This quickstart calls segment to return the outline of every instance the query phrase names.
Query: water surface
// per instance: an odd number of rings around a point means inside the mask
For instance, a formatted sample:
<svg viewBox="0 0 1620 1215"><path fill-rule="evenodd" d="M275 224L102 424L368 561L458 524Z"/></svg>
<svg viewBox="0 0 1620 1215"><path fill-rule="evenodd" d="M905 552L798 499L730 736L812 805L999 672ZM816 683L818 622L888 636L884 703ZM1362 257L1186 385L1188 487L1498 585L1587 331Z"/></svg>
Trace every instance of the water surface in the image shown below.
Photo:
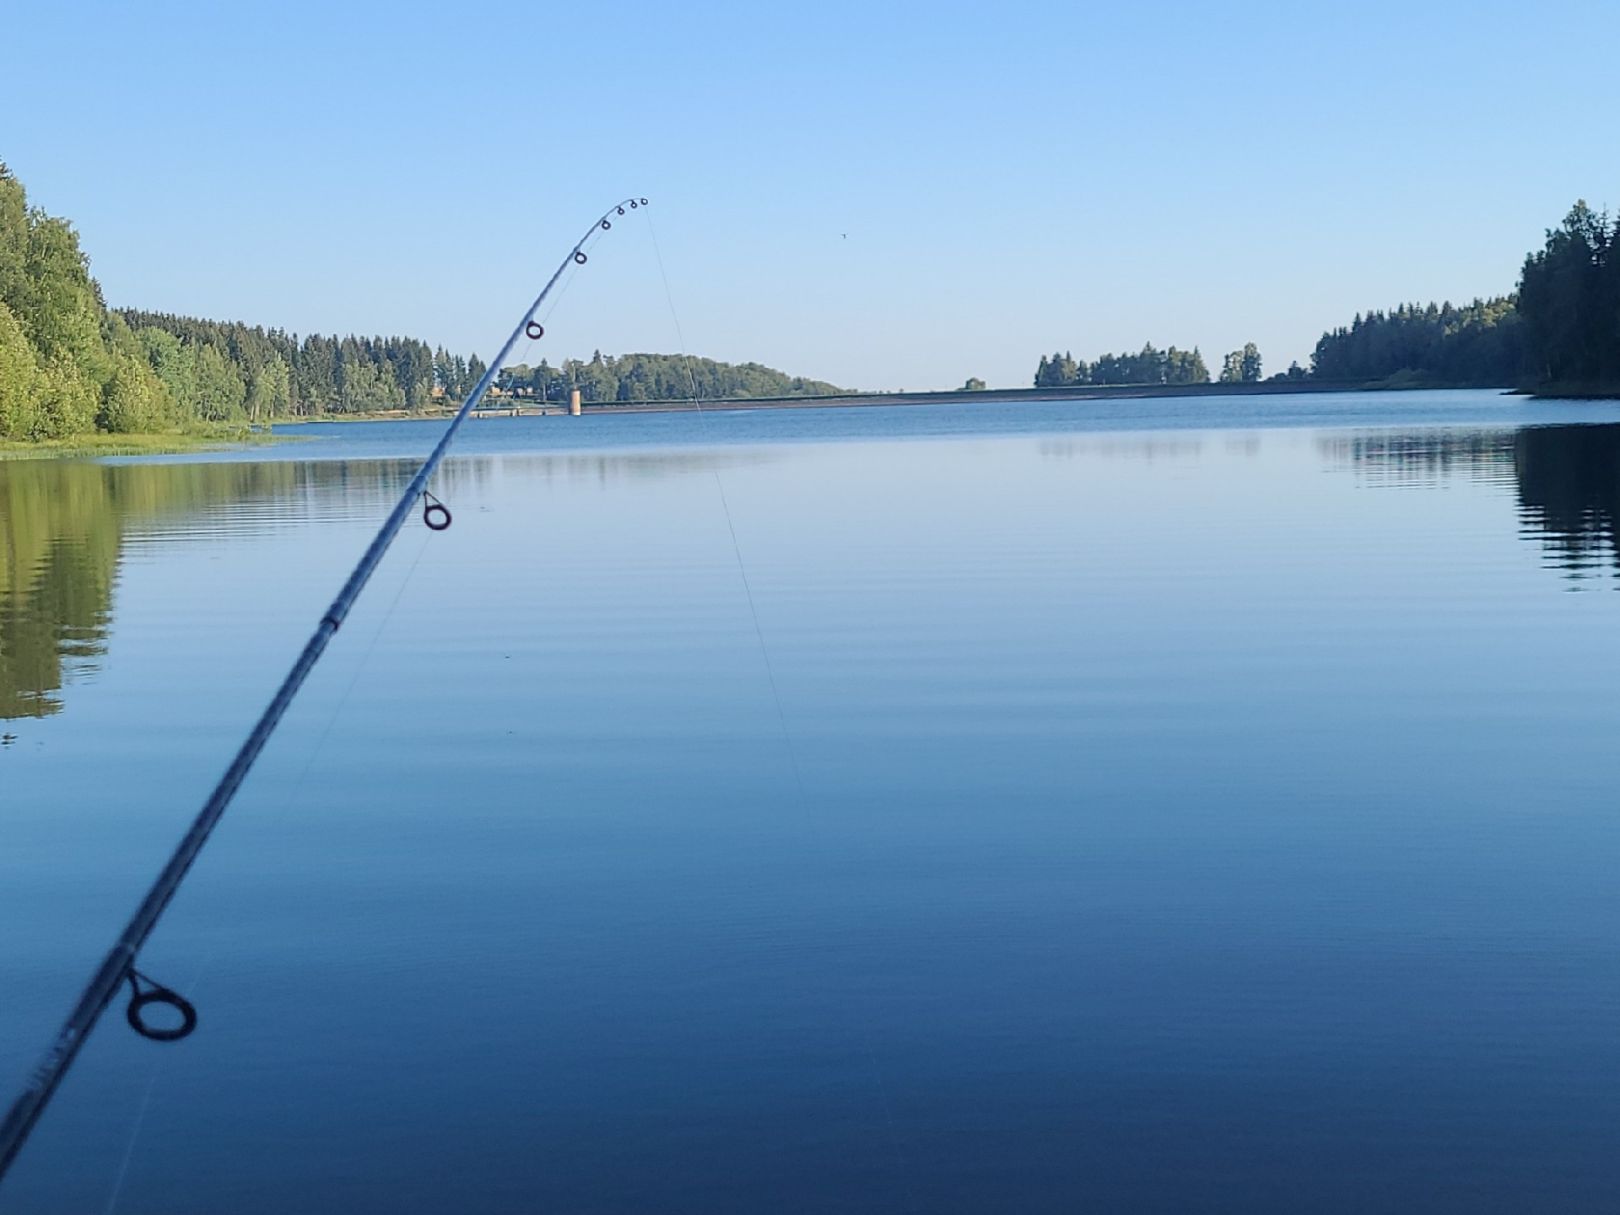
<svg viewBox="0 0 1620 1215"><path fill-rule="evenodd" d="M156 1212L883 1211L1566 1211L1607 1209L1620 1177L1616 835L1620 436L1614 409L1460 393L1258 400L767 412L479 422L435 489L457 514L447 534L409 527L155 936L142 967L198 1002L203 1028L179 1047L140 1042L110 1013L0 1196L3 1210ZM327 427L310 442L201 460L0 463L0 1083L19 1082L190 817L434 432L432 426Z"/></svg>

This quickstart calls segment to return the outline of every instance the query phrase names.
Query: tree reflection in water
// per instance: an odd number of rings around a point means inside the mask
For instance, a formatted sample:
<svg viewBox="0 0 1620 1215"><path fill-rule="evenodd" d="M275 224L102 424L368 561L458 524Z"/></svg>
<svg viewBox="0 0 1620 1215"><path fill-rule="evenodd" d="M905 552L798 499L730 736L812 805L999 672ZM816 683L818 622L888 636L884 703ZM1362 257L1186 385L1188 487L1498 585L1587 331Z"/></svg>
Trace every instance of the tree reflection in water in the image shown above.
<svg viewBox="0 0 1620 1215"><path fill-rule="evenodd" d="M415 461L394 459L260 460L108 464L44 459L0 462L0 720L46 717L61 711L64 686L94 671L105 652L120 558L128 541L149 532L166 543L180 543L195 535L219 534L207 521L213 515L233 537L246 537L259 528L353 516L379 520L416 468ZM484 484L500 474L531 479L596 480L659 477L769 460L760 450L720 453L673 451L461 458L445 465L440 478L447 494Z"/></svg>
<svg viewBox="0 0 1620 1215"><path fill-rule="evenodd" d="M1382 432L1322 438L1317 448L1333 464L1351 468L1370 485L1395 488L1434 487L1453 477L1513 483L1517 497L1521 537L1540 546L1548 564L1575 581L1620 574L1620 536L1616 536L1620 507L1620 424L1581 424L1536 426L1505 430Z"/></svg>
<svg viewBox="0 0 1620 1215"><path fill-rule="evenodd" d="M1616 520L1620 513L1620 425L1595 425L1526 427L1515 434L1513 453L1523 534L1540 542L1549 564L1578 579L1602 576L1606 570L1620 574L1620 547L1617 543Z"/></svg>
<svg viewBox="0 0 1620 1215"><path fill-rule="evenodd" d="M279 462L116 465L54 460L0 461L0 720L45 717L61 710L64 685L95 670L105 650L121 549L131 530L195 516L223 506L268 501L309 502L312 490L348 496L357 486L378 496L402 478L396 462L302 464Z"/></svg>

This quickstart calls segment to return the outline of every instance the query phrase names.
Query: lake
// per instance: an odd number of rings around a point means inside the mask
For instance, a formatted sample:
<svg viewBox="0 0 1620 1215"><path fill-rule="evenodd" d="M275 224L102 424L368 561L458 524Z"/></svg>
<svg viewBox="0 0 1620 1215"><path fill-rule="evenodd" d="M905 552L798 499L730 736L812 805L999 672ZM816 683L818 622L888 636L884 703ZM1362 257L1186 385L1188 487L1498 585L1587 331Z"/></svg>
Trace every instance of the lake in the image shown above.
<svg viewBox="0 0 1620 1215"><path fill-rule="evenodd" d="M1457 392L477 420L434 485L456 520L442 535L410 523L142 955L141 969L196 1002L202 1027L177 1046L140 1041L111 1007L0 1194L6 1212L232 1212L1498 1212L1611 1210L1620 1178L1620 812L1620 407ZM0 1097L9 1103L441 424L290 427L305 441L212 455L128 461L0 462Z"/></svg>

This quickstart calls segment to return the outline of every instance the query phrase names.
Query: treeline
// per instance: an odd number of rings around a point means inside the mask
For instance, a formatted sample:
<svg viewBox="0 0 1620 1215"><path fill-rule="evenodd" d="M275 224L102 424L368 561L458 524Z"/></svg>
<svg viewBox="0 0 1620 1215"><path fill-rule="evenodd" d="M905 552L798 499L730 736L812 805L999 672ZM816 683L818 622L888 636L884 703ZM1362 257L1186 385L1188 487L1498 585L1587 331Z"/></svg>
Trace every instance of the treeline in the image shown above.
<svg viewBox="0 0 1620 1215"><path fill-rule="evenodd" d="M1605 212L1593 212L1584 201L1578 201L1558 228L1547 231L1544 248L1527 256L1521 273L1518 306L1523 321L1526 358L1531 379L1545 389L1620 393L1620 224Z"/></svg>
<svg viewBox="0 0 1620 1215"><path fill-rule="evenodd" d="M1526 255L1516 294L1463 305L1407 305L1392 311L1358 315L1350 326L1323 335L1312 357L1312 373L1325 379L1517 387L1543 392L1620 392L1620 224L1579 200L1558 227L1547 231L1543 248Z"/></svg>
<svg viewBox="0 0 1620 1215"><path fill-rule="evenodd" d="M71 224L29 205L22 184L0 163L0 439L32 441L67 437L95 430L130 433L167 431L197 423L238 424L287 417L427 406L438 392L456 396L468 390L486 370L476 356L465 360L408 338L298 337L281 330L106 307Z"/></svg>
<svg viewBox="0 0 1620 1215"><path fill-rule="evenodd" d="M694 396L702 400L841 394L844 390L826 382L790 375L756 363L732 364L696 357L635 352L612 358L596 351L590 360L566 360L555 368L543 359L538 366L518 365L504 370L497 382L503 392L539 400L565 401L576 386L584 402L607 403L689 399Z"/></svg>
<svg viewBox="0 0 1620 1215"><path fill-rule="evenodd" d="M0 438L34 440L78 434L96 427L120 428L161 408L163 393L139 343L126 325L115 324L107 312L70 224L29 206L21 183L0 163Z"/></svg>
<svg viewBox="0 0 1620 1215"><path fill-rule="evenodd" d="M1451 304L1403 305L1391 311L1357 314L1351 325L1325 333L1317 343L1311 359L1313 374L1325 379L1370 382L1403 378L1472 386L1513 386L1523 378L1525 359L1522 324L1512 297L1500 297L1459 306Z"/></svg>
<svg viewBox="0 0 1620 1215"><path fill-rule="evenodd" d="M1077 360L1068 351L1041 358L1034 379L1035 386L1044 388L1089 385L1184 384L1207 383L1211 377L1198 348L1187 351L1171 347L1161 351L1148 342L1137 354L1104 354L1093 362Z"/></svg>
<svg viewBox="0 0 1620 1215"><path fill-rule="evenodd" d="M1578 201L1558 227L1547 231L1543 248L1526 255L1516 293L1466 303L1412 304L1356 315L1350 324L1325 332L1315 345L1309 372L1296 364L1271 379L1317 379L1365 385L1518 387L1536 391L1620 394L1620 220ZM1139 355L1105 356L1091 365L1063 353L1041 358L1034 381L1039 388L1079 385L1204 383L1209 379L1196 348L1191 352L1157 351L1149 344ZM1252 344L1225 356L1220 381L1247 382L1261 379L1259 352Z"/></svg>
<svg viewBox="0 0 1620 1215"><path fill-rule="evenodd" d="M1183 350L1171 346L1161 351L1148 342L1139 353L1133 354L1105 354L1092 362L1074 359L1071 352L1060 352L1040 359L1034 378L1035 387L1042 388L1080 386L1204 384L1210 382L1210 374L1199 349ZM1262 358L1256 344L1248 343L1241 349L1228 353L1224 358L1219 379L1222 383L1258 382L1262 377ZM1291 367L1288 379L1303 373Z"/></svg>
<svg viewBox="0 0 1620 1215"><path fill-rule="evenodd" d="M197 425L242 425L289 418L431 408L440 400L460 401L488 370L476 354L467 358L407 337L299 336L284 330L129 309L107 309L71 224L29 205L22 183L0 162L0 440L39 441L90 432L157 433ZM501 377L505 390L562 400L576 385L585 400L599 402L680 399L696 393L709 399L836 393L837 387L754 364L730 365L705 359L649 354L606 358L599 352L590 360L512 369Z"/></svg>
<svg viewBox="0 0 1620 1215"><path fill-rule="evenodd" d="M125 309L118 313L139 339L151 363L183 416L210 421L259 420L398 409L425 410L439 394L460 399L488 369L475 354L466 360L411 338L309 335L302 340L282 330Z"/></svg>

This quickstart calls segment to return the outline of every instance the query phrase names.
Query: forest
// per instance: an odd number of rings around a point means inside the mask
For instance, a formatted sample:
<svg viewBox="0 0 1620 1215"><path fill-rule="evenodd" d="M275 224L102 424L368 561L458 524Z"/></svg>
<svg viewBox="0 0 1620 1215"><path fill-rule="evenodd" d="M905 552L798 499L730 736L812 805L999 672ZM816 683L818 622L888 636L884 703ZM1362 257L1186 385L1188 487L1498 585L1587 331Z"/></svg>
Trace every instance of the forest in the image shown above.
<svg viewBox="0 0 1620 1215"><path fill-rule="evenodd" d="M1450 304L1404 304L1392 310L1357 314L1351 323L1321 336L1312 355L1312 374L1326 380L1358 382L1431 382L1437 385L1513 387L1524 379L1526 358L1522 321L1513 297L1500 297L1460 306Z"/></svg>
<svg viewBox="0 0 1620 1215"><path fill-rule="evenodd" d="M1313 350L1309 371L1295 366L1271 379L1312 379L1370 386L1480 386L1518 388L1541 393L1620 394L1620 222L1578 200L1559 226L1546 232L1543 248L1526 255L1515 293L1456 306L1452 303L1404 304L1393 309L1357 314L1350 324L1324 333ZM1104 356L1091 365L1062 353L1040 358L1035 386L1207 382L1199 352L1157 351L1150 344L1138 355ZM1219 379L1226 382L1259 380L1261 363L1257 349L1252 344L1227 356Z"/></svg>
<svg viewBox="0 0 1620 1215"><path fill-rule="evenodd" d="M1103 354L1093 362L1075 360L1070 352L1055 353L1049 358L1042 356L1033 383L1039 388L1091 385L1183 384L1206 383L1211 379L1199 349L1180 350L1173 346L1161 351L1148 342L1138 354Z"/></svg>
<svg viewBox="0 0 1620 1215"><path fill-rule="evenodd" d="M197 428L239 427L277 420L395 410L424 411L461 400L488 370L477 355L460 356L409 337L298 335L279 329L131 309L108 309L71 223L29 205L23 184L0 162L0 442L61 439L96 431L145 435ZM689 397L694 391L706 399L836 393L834 385L791 376L754 363L734 365L668 355L634 354L609 359L597 352L592 359L512 368L500 378L504 390L558 401L577 385L586 401L606 403Z"/></svg>
<svg viewBox="0 0 1620 1215"><path fill-rule="evenodd" d="M1620 222L1578 200L1558 227L1547 230L1543 247L1525 257L1516 294L1456 307L1450 304L1406 307L1356 317L1350 326L1323 335L1313 355L1313 373L1323 379L1518 387L1544 394L1620 395Z"/></svg>
<svg viewBox="0 0 1620 1215"><path fill-rule="evenodd" d="M1070 352L1055 353L1049 358L1042 356L1033 383L1038 388L1074 386L1145 385L1158 384L1177 385L1210 383L1211 377L1199 349L1181 350L1173 346L1160 351L1149 342L1136 354L1104 354L1092 362L1074 359ZM1262 377L1262 356L1253 342L1225 355L1218 381L1222 383L1258 382ZM1287 376L1274 378L1296 378L1292 370Z"/></svg>
<svg viewBox="0 0 1620 1215"><path fill-rule="evenodd" d="M635 352L614 357L596 351L589 361L567 360L555 368L544 360L535 367L520 364L504 370L497 382L503 391L517 396L557 402L566 400L572 387L579 387L583 402L622 403L696 398L700 400L841 394L846 391L826 382L796 377L753 362L737 365L696 357Z"/></svg>

